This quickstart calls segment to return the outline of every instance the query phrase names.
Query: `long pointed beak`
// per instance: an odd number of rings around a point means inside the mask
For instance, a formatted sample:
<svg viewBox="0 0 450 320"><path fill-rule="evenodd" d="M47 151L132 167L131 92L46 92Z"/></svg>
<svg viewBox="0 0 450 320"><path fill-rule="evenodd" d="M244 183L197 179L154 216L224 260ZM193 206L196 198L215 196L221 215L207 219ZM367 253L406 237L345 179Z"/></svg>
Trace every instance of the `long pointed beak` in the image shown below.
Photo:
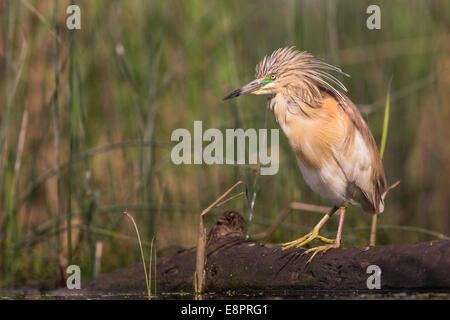
<svg viewBox="0 0 450 320"><path fill-rule="evenodd" d="M266 84L263 80L264 79L257 79L240 88L232 92L227 96L223 99L224 101L232 98L240 96L245 94L254 92L262 87Z"/></svg>

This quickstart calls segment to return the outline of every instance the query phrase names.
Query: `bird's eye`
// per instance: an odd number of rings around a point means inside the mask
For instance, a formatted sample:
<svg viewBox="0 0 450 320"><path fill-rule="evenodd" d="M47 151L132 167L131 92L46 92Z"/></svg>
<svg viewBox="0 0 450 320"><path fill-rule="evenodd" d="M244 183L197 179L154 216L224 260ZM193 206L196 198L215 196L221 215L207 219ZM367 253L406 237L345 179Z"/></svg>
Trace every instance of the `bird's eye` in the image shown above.
<svg viewBox="0 0 450 320"><path fill-rule="evenodd" d="M270 79L273 80L277 79L276 78L276 76L277 75L274 74L270 75Z"/></svg>

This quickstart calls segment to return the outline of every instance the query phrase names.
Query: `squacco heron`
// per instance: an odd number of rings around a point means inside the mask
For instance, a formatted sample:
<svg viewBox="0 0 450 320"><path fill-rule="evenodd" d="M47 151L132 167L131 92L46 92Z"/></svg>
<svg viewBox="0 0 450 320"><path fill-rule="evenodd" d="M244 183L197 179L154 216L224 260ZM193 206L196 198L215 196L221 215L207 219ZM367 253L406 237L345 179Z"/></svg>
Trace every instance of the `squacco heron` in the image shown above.
<svg viewBox="0 0 450 320"><path fill-rule="evenodd" d="M359 111L346 95L341 92L348 90L331 72L347 76L341 69L318 59L305 52L300 52L291 46L277 50L263 59L256 67L255 80L229 94L224 100L230 99L248 93L260 95L265 94L274 95L269 104L275 115L277 121L288 139L296 157L301 172L306 182L312 190L321 196L332 201L334 206L319 222L310 233L296 240L283 244L283 249L294 247L301 247L315 239L319 239L327 244L304 251L311 254L310 262L317 253L340 247L345 214L348 204L360 205L366 213L378 214L384 211L384 193L386 189L386 182L383 165L374 138ZM339 210L340 216L336 238L332 240L319 235L319 231L334 213ZM335 85L339 90L332 86L331 83Z"/></svg>

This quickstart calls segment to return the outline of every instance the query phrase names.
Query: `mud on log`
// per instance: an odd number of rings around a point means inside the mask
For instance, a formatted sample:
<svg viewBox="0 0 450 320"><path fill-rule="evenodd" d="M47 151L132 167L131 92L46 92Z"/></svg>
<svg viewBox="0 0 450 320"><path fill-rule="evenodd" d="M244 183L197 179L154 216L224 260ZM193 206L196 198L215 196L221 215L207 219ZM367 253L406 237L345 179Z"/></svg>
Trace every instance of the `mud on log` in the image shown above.
<svg viewBox="0 0 450 320"><path fill-rule="evenodd" d="M384 246L333 249L323 254L318 254L311 263L307 264L308 256L302 254L304 249L292 249L284 251L279 248L271 248L246 240L243 233L243 219L237 212L227 211L217 218L216 223L208 235L206 270L206 291L221 292L228 290L239 292L258 290L270 291L275 290L367 290L367 280L370 275L366 273L367 267L375 264L382 270L381 287L386 290L450 289L450 241L437 241L412 244L399 244ZM193 283L195 264L196 248L191 248L157 259L156 285L158 294L166 292L194 292ZM138 263L82 283L82 292L87 293L99 292L118 293L138 293L147 294L142 263Z"/></svg>

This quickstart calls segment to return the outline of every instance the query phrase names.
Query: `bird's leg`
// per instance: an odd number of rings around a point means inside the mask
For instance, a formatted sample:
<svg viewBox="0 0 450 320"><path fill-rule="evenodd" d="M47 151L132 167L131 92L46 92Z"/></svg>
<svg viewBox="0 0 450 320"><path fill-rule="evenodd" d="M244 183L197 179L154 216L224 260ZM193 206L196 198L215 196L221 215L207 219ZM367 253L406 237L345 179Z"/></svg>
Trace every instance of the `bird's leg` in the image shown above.
<svg viewBox="0 0 450 320"><path fill-rule="evenodd" d="M340 208L340 217L339 222L338 229L335 241L326 245L320 246L306 250L303 254L313 253L311 257L308 259L308 263L312 261L315 256L320 252L325 252L333 248L339 248L341 243L342 236L342 232L345 215L348 203L344 201L344 203Z"/></svg>
<svg viewBox="0 0 450 320"><path fill-rule="evenodd" d="M335 242L332 240L319 235L319 232L322 227L337 210L338 209L335 205L319 222L313 229L311 232L300 238L296 240L287 243L283 243L282 245L282 249L284 250L293 247L297 247L297 248L301 247L315 239L318 239L322 241L331 244Z"/></svg>
<svg viewBox="0 0 450 320"><path fill-rule="evenodd" d="M335 243L340 245L341 240L342 238L342 234L343 226L346 210L348 205L346 201L343 206L340 207L340 217L337 234L336 236Z"/></svg>

